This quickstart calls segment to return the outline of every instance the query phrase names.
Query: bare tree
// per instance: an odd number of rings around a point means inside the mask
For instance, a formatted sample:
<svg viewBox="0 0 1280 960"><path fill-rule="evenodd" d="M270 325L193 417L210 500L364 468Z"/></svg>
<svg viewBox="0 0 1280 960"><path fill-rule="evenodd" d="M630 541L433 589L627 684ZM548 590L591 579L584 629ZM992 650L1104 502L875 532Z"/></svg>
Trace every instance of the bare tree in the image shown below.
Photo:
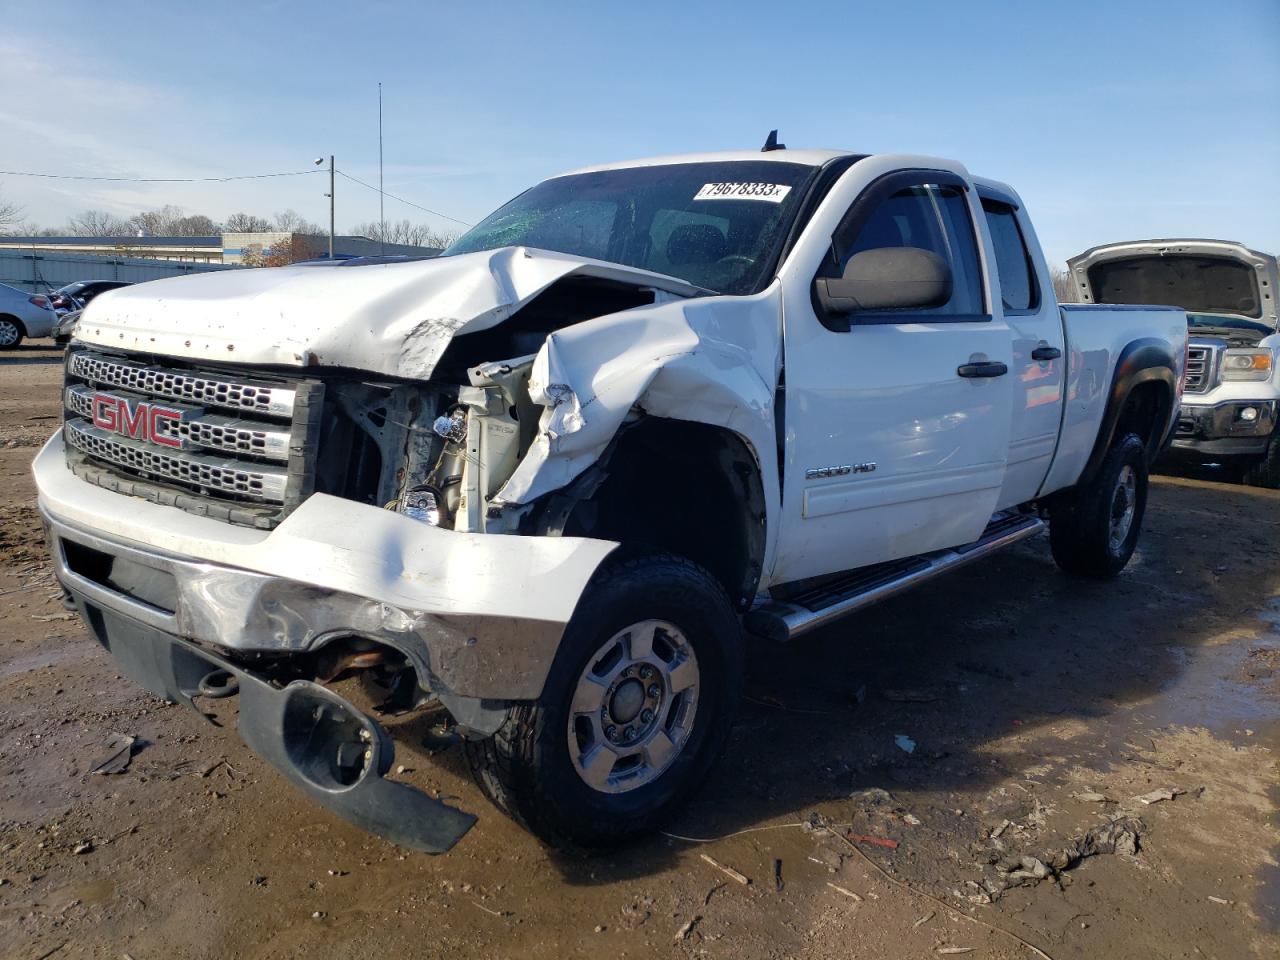
<svg viewBox="0 0 1280 960"><path fill-rule="evenodd" d="M1064 303L1080 302L1080 292L1069 271L1054 266L1051 270L1052 281L1057 301Z"/></svg>
<svg viewBox="0 0 1280 960"><path fill-rule="evenodd" d="M228 217L224 224L224 231L232 233L251 233L268 232L272 230L272 223L264 218L242 212L237 212Z"/></svg>
<svg viewBox="0 0 1280 960"><path fill-rule="evenodd" d="M179 236L213 236L221 233L221 226L213 221L210 217L202 214L195 214L183 217L174 222L172 235Z"/></svg>
<svg viewBox="0 0 1280 960"><path fill-rule="evenodd" d="M316 223L308 221L295 211L291 209L274 213L274 229L281 232L309 235L318 235L327 234L327 230Z"/></svg>
<svg viewBox="0 0 1280 960"><path fill-rule="evenodd" d="M23 208L18 204L7 201L0 195L0 233L7 233L18 227L23 221Z"/></svg>
<svg viewBox="0 0 1280 960"><path fill-rule="evenodd" d="M374 222L360 223L351 228L352 234L387 243L402 244L432 248L442 248L448 246L457 236L453 234L436 232L429 224L412 222L406 219L387 223L384 236L380 223Z"/></svg>
<svg viewBox="0 0 1280 960"><path fill-rule="evenodd" d="M72 235L95 237L124 236L130 233L130 224L124 219L102 210L87 210L68 219L67 230Z"/></svg>
<svg viewBox="0 0 1280 960"><path fill-rule="evenodd" d="M153 236L210 236L220 232L219 226L210 218L201 214L188 215L182 208L172 205L166 205L158 209L137 214L129 220L130 232Z"/></svg>

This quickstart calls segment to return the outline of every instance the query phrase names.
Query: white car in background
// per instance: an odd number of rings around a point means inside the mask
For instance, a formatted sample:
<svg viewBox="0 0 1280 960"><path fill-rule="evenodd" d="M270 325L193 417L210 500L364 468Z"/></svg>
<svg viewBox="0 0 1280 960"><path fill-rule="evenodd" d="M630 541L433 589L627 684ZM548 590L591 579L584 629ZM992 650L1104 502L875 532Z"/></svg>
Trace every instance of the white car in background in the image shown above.
<svg viewBox="0 0 1280 960"><path fill-rule="evenodd" d="M53 325L57 318L48 297L41 295L32 295L11 286L0 284L0 349L10 349L16 347L26 337L40 338L50 336Z"/></svg>

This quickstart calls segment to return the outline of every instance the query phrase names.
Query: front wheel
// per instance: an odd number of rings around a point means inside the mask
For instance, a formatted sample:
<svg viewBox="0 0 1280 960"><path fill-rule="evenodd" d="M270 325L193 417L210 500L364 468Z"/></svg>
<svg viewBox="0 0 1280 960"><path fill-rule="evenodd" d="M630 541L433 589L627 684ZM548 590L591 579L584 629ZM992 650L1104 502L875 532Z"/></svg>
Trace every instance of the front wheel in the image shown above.
<svg viewBox="0 0 1280 960"><path fill-rule="evenodd" d="M1272 489L1280 489L1280 427L1272 435L1263 457L1249 465L1242 475L1242 481L1247 485Z"/></svg>
<svg viewBox="0 0 1280 960"><path fill-rule="evenodd" d="M25 332L20 322L13 318L6 316L0 318L0 349L10 349L18 346L24 338Z"/></svg>
<svg viewBox="0 0 1280 960"><path fill-rule="evenodd" d="M585 592L566 630L539 701L511 706L503 726L492 738L466 743L472 775L496 805L554 848L590 848L612 845L652 829L699 785L724 747L742 684L741 628L724 588L706 570L678 556L652 555L607 563Z"/></svg>
<svg viewBox="0 0 1280 960"><path fill-rule="evenodd" d="M1115 441L1092 480L1056 497L1050 504L1050 537L1052 554L1059 567L1068 573L1099 579L1113 578L1126 566L1136 546L1145 509L1148 484L1148 469L1145 445L1136 434L1128 434Z"/></svg>

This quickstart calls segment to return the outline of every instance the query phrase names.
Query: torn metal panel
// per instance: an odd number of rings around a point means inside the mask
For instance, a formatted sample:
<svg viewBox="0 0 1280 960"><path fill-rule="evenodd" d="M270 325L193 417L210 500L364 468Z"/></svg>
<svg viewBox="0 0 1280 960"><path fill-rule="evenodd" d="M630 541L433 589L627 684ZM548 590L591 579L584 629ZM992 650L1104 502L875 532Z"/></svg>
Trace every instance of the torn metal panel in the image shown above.
<svg viewBox="0 0 1280 960"><path fill-rule="evenodd" d="M524 504L566 485L597 460L633 408L657 416L721 426L739 434L753 450L762 472L767 503L778 503L774 403L781 363L779 330L780 287L777 283L754 297L697 299L656 304L590 320L551 334L534 361L529 395L545 408L530 450L495 498L497 503Z"/></svg>
<svg viewBox="0 0 1280 960"><path fill-rule="evenodd" d="M497 326L555 282L571 276L593 277L638 285L686 298L699 289L676 278L581 257L521 247L402 263L308 266L209 273L158 281L120 290L87 308L76 334L81 341L111 348L199 360L294 367L336 366L407 378L428 378L453 337Z"/></svg>

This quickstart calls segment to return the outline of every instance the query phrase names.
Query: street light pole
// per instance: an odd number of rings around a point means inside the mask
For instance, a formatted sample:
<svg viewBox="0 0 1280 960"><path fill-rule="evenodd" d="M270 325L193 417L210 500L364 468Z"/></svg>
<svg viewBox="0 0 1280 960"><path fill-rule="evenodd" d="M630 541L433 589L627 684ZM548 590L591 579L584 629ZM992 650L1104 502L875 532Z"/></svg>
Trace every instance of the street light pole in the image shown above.
<svg viewBox="0 0 1280 960"><path fill-rule="evenodd" d="M330 154L329 161L330 186L328 193L324 194L330 201L330 219L328 253L328 258L333 261L334 257L335 211L334 189L335 185L335 169L334 156ZM314 165L318 167L322 165L324 161L323 157L314 159Z"/></svg>

